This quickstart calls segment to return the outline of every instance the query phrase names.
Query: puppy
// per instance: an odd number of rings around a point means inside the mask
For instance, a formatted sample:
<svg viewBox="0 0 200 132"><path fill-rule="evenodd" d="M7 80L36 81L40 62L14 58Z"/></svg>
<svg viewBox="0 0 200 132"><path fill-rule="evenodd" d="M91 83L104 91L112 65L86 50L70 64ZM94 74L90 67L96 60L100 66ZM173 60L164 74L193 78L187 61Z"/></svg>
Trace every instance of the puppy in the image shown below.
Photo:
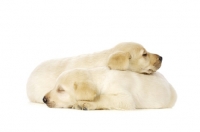
<svg viewBox="0 0 200 132"><path fill-rule="evenodd" d="M92 68L96 67L107 66L111 69L120 70L129 70L134 72L141 73L150 74L155 72L160 68L162 60L162 57L156 54L154 54L147 52L145 48L141 45L136 43L130 42L126 42L128 43L121 43L117 45L113 48L97 53L90 54L86 55L82 55L74 57L54 60L51 60L44 62L37 67L36 68L31 74L28 80L27 85L27 94L30 101L34 102L43 103L42 99L44 95L52 89L55 84L57 77L63 72L67 70L78 68Z"/></svg>
<svg viewBox="0 0 200 132"><path fill-rule="evenodd" d="M102 109L115 110L122 110L145 109L149 109L170 108L174 106L177 97L176 93L174 89L161 74L157 72L150 75L140 74L134 72L128 71L110 70L106 67L98 67L100 68L86 69L75 69L63 72L58 78L53 89L45 95L43 99L44 103L46 103L48 107L55 108L74 108L79 109L79 107L83 109L94 110ZM79 90L77 92L77 86ZM59 89L63 89L60 91Z"/></svg>

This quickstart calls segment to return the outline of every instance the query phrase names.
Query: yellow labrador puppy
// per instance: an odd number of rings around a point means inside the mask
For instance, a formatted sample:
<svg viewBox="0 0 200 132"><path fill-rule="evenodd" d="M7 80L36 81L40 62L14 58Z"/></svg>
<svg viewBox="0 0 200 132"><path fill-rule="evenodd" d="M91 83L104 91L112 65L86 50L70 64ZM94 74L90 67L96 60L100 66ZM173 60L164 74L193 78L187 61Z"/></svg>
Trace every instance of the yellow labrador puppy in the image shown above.
<svg viewBox="0 0 200 132"><path fill-rule="evenodd" d="M148 109L167 108L171 108L175 104L177 96L175 90L161 74L157 72L150 75L140 74L134 72L128 71L111 70L106 67L98 67L100 68L86 69L75 69L68 71L62 73L58 78L55 84L54 89L49 92L44 96L43 100L49 107L54 108L74 108L79 109L79 107L85 109L91 110L102 109L127 110L140 109Z"/></svg>
<svg viewBox="0 0 200 132"><path fill-rule="evenodd" d="M57 77L63 72L67 70L78 68L92 68L96 67L107 66L111 69L122 70L129 70L135 72L141 73L150 74L154 72L160 68L162 60L162 57L156 54L154 54L147 52L145 48L141 45L136 43L130 42L126 42L128 43L121 43L115 46L114 48L97 53L90 54L86 55L82 55L74 57L54 60L50 60L42 63L33 71L28 80L27 87L27 94L30 101L35 102L42 103L42 99L44 95L52 89L55 84Z"/></svg>

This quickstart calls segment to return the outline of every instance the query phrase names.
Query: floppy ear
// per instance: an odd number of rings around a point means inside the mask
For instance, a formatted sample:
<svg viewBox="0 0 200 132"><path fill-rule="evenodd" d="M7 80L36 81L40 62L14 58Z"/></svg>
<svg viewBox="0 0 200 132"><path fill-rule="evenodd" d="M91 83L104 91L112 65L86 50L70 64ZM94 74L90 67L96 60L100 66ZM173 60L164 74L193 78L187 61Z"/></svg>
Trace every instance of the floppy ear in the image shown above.
<svg viewBox="0 0 200 132"><path fill-rule="evenodd" d="M129 65L129 62L131 58L131 56L129 52L125 52L120 51L116 52L110 55L108 61L108 66L110 69L117 70L127 70Z"/></svg>
<svg viewBox="0 0 200 132"><path fill-rule="evenodd" d="M93 101L96 97L98 93L96 86L90 81L85 81L83 82L75 82L74 84L74 88L76 100L81 101Z"/></svg>

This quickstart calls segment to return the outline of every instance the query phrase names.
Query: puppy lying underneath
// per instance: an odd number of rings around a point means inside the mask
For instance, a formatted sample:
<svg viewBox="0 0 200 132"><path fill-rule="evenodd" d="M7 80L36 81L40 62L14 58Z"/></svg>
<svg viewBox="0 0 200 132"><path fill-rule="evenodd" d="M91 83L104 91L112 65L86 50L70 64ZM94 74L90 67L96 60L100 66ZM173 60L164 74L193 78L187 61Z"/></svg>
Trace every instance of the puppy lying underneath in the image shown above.
<svg viewBox="0 0 200 132"><path fill-rule="evenodd" d="M44 103L49 107L54 108L70 108L81 109L96 110L100 109L119 110L147 109L168 108L173 107L176 101L177 96L175 90L161 74L157 72L150 75L139 74L134 72L128 71L109 70L109 68L105 67L100 68L86 69L75 69L68 71L63 72L58 78L53 89L45 95L43 99Z"/></svg>
<svg viewBox="0 0 200 132"><path fill-rule="evenodd" d="M43 103L42 99L46 93L53 89L53 87L55 84L56 80L61 73L67 70L78 68L92 68L104 66L108 66L110 69L125 70L129 70L135 72L141 73L150 74L157 71L160 68L162 60L162 57L156 54L154 54L147 52L145 48L141 45L136 43L130 42L126 42L128 43L121 43L117 45L113 48L97 53L85 55L82 55L74 57L47 61L38 66L31 74L28 80L27 85L27 94L30 101L39 103Z"/></svg>

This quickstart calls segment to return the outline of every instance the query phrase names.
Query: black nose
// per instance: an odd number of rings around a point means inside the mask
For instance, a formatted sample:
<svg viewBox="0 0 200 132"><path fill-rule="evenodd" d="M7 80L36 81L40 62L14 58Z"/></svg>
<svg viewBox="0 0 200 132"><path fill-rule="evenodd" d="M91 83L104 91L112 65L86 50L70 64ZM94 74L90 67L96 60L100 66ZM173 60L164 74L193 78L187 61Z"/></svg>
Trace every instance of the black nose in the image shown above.
<svg viewBox="0 0 200 132"><path fill-rule="evenodd" d="M47 103L47 99L44 95L43 102L46 103Z"/></svg>
<svg viewBox="0 0 200 132"><path fill-rule="evenodd" d="M162 61L164 59L160 56L159 55L159 60Z"/></svg>

